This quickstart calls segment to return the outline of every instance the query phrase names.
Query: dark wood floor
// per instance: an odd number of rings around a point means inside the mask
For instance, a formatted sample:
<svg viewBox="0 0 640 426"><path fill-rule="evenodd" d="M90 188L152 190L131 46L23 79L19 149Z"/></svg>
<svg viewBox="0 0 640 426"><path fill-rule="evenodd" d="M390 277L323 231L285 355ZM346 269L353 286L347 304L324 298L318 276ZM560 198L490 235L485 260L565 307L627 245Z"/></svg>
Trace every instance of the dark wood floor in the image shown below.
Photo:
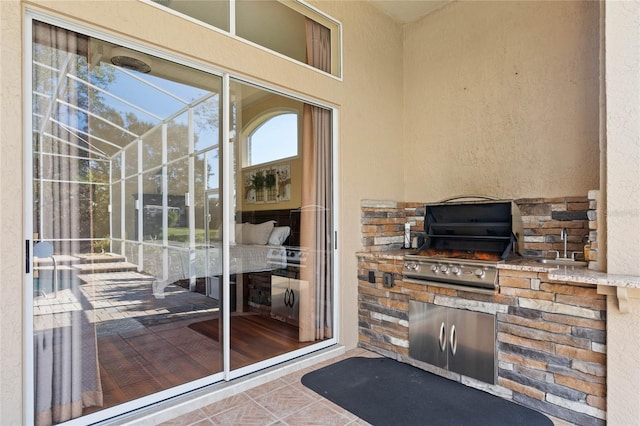
<svg viewBox="0 0 640 426"><path fill-rule="evenodd" d="M133 330L98 337L98 357L104 397L104 406L85 409L84 415L208 376L222 370L221 343L216 339L194 330L188 326L204 320L213 321L214 316L192 318L150 325ZM236 369L312 344L298 342L298 328L260 314L233 314L230 323L231 369Z"/></svg>

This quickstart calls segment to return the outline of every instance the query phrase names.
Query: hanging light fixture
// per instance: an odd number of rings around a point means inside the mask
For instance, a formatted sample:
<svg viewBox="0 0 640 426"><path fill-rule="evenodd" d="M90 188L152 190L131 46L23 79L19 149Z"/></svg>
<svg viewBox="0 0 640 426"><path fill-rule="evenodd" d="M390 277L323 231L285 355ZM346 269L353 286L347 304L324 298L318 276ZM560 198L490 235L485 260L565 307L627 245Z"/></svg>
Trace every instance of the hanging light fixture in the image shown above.
<svg viewBox="0 0 640 426"><path fill-rule="evenodd" d="M144 54L119 47L114 47L111 52L111 62L113 65L136 71L143 73L149 73L151 70L151 58Z"/></svg>

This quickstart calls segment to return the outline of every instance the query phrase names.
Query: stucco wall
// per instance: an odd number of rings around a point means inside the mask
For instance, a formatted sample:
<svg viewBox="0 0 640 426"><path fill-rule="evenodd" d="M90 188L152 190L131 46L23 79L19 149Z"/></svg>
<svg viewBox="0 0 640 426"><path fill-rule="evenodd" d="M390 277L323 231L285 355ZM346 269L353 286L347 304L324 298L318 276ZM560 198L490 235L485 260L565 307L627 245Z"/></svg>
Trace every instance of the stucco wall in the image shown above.
<svg viewBox="0 0 640 426"><path fill-rule="evenodd" d="M402 28L369 4L356 1L316 1L311 3L344 23L344 65L343 82L316 72L234 39L171 16L156 8L135 0L109 1L95 0L73 1L23 2L2 0L0 4L2 22L1 67L0 81L2 88L0 171L1 234L0 243L2 278L0 282L1 323L0 348L0 417L5 424L22 424L22 394L33 390L25 388L22 341L24 240L23 235L23 194L22 177L24 173L22 153L22 68L20 60L22 52L22 5L51 12L64 18L223 70L275 87L288 88L291 93L310 96L338 107L340 121L338 146L339 166L338 196L340 207L338 246L341 253L339 267L340 293L335 297L341 301L339 340L349 347L355 346L357 339L357 290L355 253L360 249L359 230L359 203L362 198L401 199L403 190L402 161Z"/></svg>
<svg viewBox="0 0 640 426"><path fill-rule="evenodd" d="M588 189L598 189L599 159L598 132L598 2L479 2L453 2L406 28L404 39L405 125L405 200L425 199L431 201L462 194L483 194L506 198L570 196L586 196Z"/></svg>
<svg viewBox="0 0 640 426"><path fill-rule="evenodd" d="M0 269L1 273L0 288L0 414L1 422L10 425L21 425L22 412L23 340L22 321L23 291L22 282L24 269L23 246L22 182L21 165L23 160L21 138L22 132L20 126L22 119L21 84L22 66L20 61L22 24L20 16L20 3L16 1L0 1L0 110L0 206Z"/></svg>
<svg viewBox="0 0 640 426"><path fill-rule="evenodd" d="M640 276L640 52L640 1L620 2L606 1L605 6L606 69L605 74L607 91L606 110L607 150L606 175L607 268L609 273ZM620 312L620 303L615 295L608 293L607 330L608 361L607 368L607 391L608 423L612 425L625 424L638 424L640 420L640 354L637 349L640 336L640 290L628 289L629 312Z"/></svg>
<svg viewBox="0 0 640 426"><path fill-rule="evenodd" d="M606 59L607 119L607 250L608 272L640 276L640 83L640 2L606 2Z"/></svg>

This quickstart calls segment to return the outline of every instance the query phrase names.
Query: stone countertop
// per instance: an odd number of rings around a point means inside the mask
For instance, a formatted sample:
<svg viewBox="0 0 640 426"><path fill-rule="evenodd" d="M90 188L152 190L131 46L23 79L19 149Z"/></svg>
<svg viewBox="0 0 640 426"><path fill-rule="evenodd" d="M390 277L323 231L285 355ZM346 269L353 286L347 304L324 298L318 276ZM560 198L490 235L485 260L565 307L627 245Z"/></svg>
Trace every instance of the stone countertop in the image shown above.
<svg viewBox="0 0 640 426"><path fill-rule="evenodd" d="M417 249L398 249L394 250L383 251L369 252L357 252L356 255L358 257L372 258L379 259L404 260L404 256L410 254L415 254L417 251Z"/></svg>
<svg viewBox="0 0 640 426"><path fill-rule="evenodd" d="M613 274L590 270L586 268L580 268L572 269L564 267L560 267L549 272L549 278L553 280L579 283L592 284L604 286L631 288L640 289L640 276Z"/></svg>
<svg viewBox="0 0 640 426"><path fill-rule="evenodd" d="M536 258L527 258L523 258L496 265L499 269L547 273L550 280L582 284L589 284L615 287L636 288L640 288L640 276L613 274L591 270L586 267L566 266L561 266L537 263Z"/></svg>
<svg viewBox="0 0 640 426"><path fill-rule="evenodd" d="M539 273L547 273L550 280L561 281L580 284L589 284L613 287L635 288L640 290L640 276L613 274L591 270L585 267L565 266L560 266L538 263L536 258L523 257L523 258L508 261L497 265L498 269L521 271ZM412 249L399 249L395 250L374 252L358 252L356 255L360 257L391 260L396 261L402 261L405 255L409 254L413 254L418 250Z"/></svg>

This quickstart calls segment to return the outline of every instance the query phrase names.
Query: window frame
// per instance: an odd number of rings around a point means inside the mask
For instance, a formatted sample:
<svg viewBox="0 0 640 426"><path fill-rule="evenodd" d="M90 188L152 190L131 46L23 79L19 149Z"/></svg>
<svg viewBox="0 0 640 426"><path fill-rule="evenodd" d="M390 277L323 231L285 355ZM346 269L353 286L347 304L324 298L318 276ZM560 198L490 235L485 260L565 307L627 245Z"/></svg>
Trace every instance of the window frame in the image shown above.
<svg viewBox="0 0 640 426"><path fill-rule="evenodd" d="M260 44L241 37L236 34L235 0L225 0L229 2L229 31L207 23L189 15L177 11L161 4L153 0L136 0L144 3L162 10L165 12L228 36L287 60L303 66L307 68L339 80L343 82L343 69L342 24L341 22L302 0L275 0L308 18L313 20L329 29L331 40L331 71L327 72L268 48Z"/></svg>

